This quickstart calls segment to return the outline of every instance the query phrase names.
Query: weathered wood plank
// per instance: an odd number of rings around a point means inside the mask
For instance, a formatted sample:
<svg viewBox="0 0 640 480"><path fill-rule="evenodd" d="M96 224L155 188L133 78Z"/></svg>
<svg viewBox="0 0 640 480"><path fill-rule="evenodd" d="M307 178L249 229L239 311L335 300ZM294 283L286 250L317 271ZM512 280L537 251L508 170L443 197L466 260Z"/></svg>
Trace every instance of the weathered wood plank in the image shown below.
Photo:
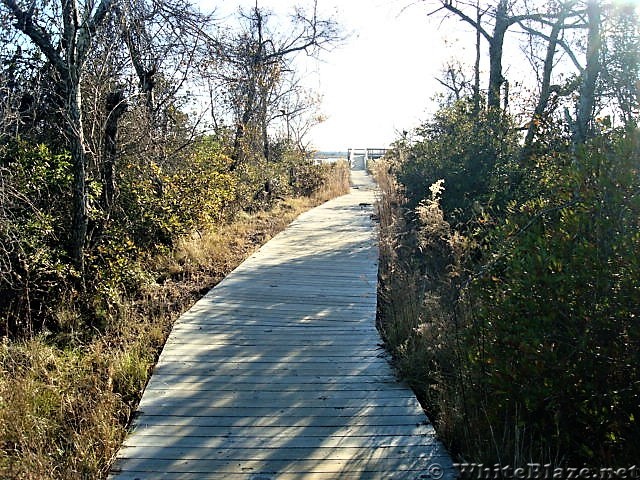
<svg viewBox="0 0 640 480"><path fill-rule="evenodd" d="M228 402L251 401L267 402L273 400L278 400L283 398L292 405L300 402L327 401L335 401L344 404L353 399L365 405L368 401L402 399L407 399L415 403L415 397L409 389L399 385L396 389L387 388L372 390L332 390L326 389L322 391L315 390L305 394L299 389L283 389L275 391L260 390L246 391L221 391L213 392L209 391L169 390L151 390L146 392L141 404L147 399L170 398L178 402L202 399L220 399Z"/></svg>
<svg viewBox="0 0 640 480"><path fill-rule="evenodd" d="M243 436L194 436L186 435L178 437L163 435L145 435L135 441L133 447L209 448L231 448L246 449L263 448L267 449L332 448L354 448L365 449L389 447L430 447L435 446L437 442L433 435L425 433L401 436L397 435L373 435L359 436L351 434L344 436L329 435L303 436L298 435L292 436L279 435L275 437ZM128 446L127 440L124 446ZM245 432L250 435L250 431Z"/></svg>
<svg viewBox="0 0 640 480"><path fill-rule="evenodd" d="M162 380L151 379L145 391L154 390L189 391L211 392L236 391L245 393L264 392L282 392L297 393L301 396L320 391L327 392L338 390L347 392L393 390L407 390L406 386L398 384L394 381L381 383L353 381L346 383L327 384L320 386L316 383L282 384L269 383L265 380L260 383L253 384L249 383L235 384L221 382L218 384L211 382L187 383L189 382L175 383L174 378L169 377Z"/></svg>
<svg viewBox="0 0 640 480"><path fill-rule="evenodd" d="M252 439L301 439L312 438L316 441L330 441L330 439L353 438L360 438L364 443L367 438L385 436L403 439L427 436L436 442L432 425L355 425L335 427L308 426L301 430L298 426L274 426L262 427L250 425L246 426L218 426L194 428L189 426L147 424L141 423L136 426L135 435L130 437L125 441L125 445L136 445L138 438L149 435L166 437L169 441L178 441L182 438L191 437L213 438L218 437L226 438L232 441L243 438Z"/></svg>
<svg viewBox="0 0 640 480"><path fill-rule="evenodd" d="M172 349L170 353L162 354L159 359L159 363L175 361L201 361L201 363L214 362L241 363L280 363L284 364L289 363L303 364L308 363L334 363L338 361L347 363L370 362L375 356L378 351L361 351L361 353L355 352L351 354L339 355L334 352L330 355L323 357L318 356L323 352L317 349L298 353L289 351L287 352L274 350L270 350L261 355L253 353L242 354L230 352L204 352L198 353L183 346L183 349L178 348Z"/></svg>
<svg viewBox="0 0 640 480"><path fill-rule="evenodd" d="M230 356L226 354L218 353L206 353L189 355L187 350L180 354L168 353L161 356L158 362L160 364L175 362L197 362L202 364L211 363L217 364L242 365L250 364L255 365L259 368L262 364L267 365L282 365L286 366L290 364L297 365L313 365L318 366L335 363L338 357L342 365L351 365L360 366L364 363L371 364L375 361L384 361L383 358L378 359L367 354L359 355L351 355L345 358L335 356L319 357L315 355L290 355L272 356L252 354L244 356Z"/></svg>
<svg viewBox="0 0 640 480"><path fill-rule="evenodd" d="M408 413L413 415L412 421L419 423L424 420L423 412L417 407L409 407L405 405L393 406L384 405L351 407L321 406L298 406L294 407L281 405L270 407L261 405L243 406L219 406L215 407L203 406L195 406L189 403L181 405L172 405L166 406L154 404L148 404L138 410L146 417L156 416L161 417L190 417L195 423L199 417L215 419L222 418L234 418L257 417L263 419L287 417L292 419L300 417L310 421L327 417L333 419L341 417L348 417L349 421L355 419L365 423L369 418L391 416L401 418L406 418Z"/></svg>
<svg viewBox="0 0 640 480"><path fill-rule="evenodd" d="M369 325L365 326L356 325L346 326L324 326L297 324L292 325L278 324L267 324L251 322L228 322L227 325L218 324L214 325L181 323L174 326L175 334L183 333L221 334L230 335L241 335L246 334L247 329L258 334L283 335L308 335L313 332L314 337L321 334L327 336L332 337L336 335L349 335L358 334L358 337L369 336L377 337L377 331Z"/></svg>
<svg viewBox="0 0 640 480"><path fill-rule="evenodd" d="M248 426L255 427L295 427L299 428L318 427L340 427L345 425L354 426L384 426L407 425L417 425L426 420L424 415L387 415L354 417L324 416L315 416L311 417L303 416L248 417L244 416L238 417L196 417L190 416L184 417L177 415L173 416L163 415L150 415L142 414L133 424L188 426L193 428L202 427L228 427L237 426L244 427Z"/></svg>
<svg viewBox="0 0 640 480"><path fill-rule="evenodd" d="M360 398L347 400L343 399L304 399L296 400L284 395L269 399L259 399L247 398L231 399L227 397L221 397L214 395L210 395L204 398L175 398L171 396L165 399L161 398L148 398L139 404L139 410L149 414L152 407L173 407L182 408L186 403L191 408L222 408L232 406L236 408L258 406L271 409L280 408L336 408L346 409L379 407L383 408L398 407L405 409L417 409L414 398L405 397L372 399L368 398Z"/></svg>
<svg viewBox="0 0 640 480"><path fill-rule="evenodd" d="M278 473L277 475L270 473L202 473L153 472L153 474L148 476L139 472L128 472L121 474L118 478L125 480L140 480L146 478L156 480L336 480L337 477L335 472L315 472L289 473ZM409 479L432 478L425 474L409 472L409 478L407 472L403 471L393 472L386 472L357 471L353 472L341 472L339 475L340 480L405 480ZM456 474L456 470L452 469L449 471L445 471L442 478L455 478Z"/></svg>
<svg viewBox="0 0 640 480"><path fill-rule="evenodd" d="M283 337L290 341L319 346L324 345L365 345L376 344L380 341L378 335L371 331L358 332L357 330L340 330L329 332L314 330L305 331L298 328L281 329L268 327L264 328L251 325L247 325L243 332L234 329L235 325L230 325L230 332L222 332L218 329L197 328L179 329L173 334L173 340L208 339L214 344L220 341L227 343L232 339L237 346L239 340L256 340L272 341L279 345L282 343ZM314 333L313 338L308 334Z"/></svg>
<svg viewBox="0 0 640 480"><path fill-rule="evenodd" d="M263 375L310 376L326 375L329 371L333 375L347 376L360 375L379 375L381 368L379 364L360 365L352 364L342 365L328 363L315 365L306 365L299 363L279 364L230 364L195 362L174 362L168 363L166 361L155 366L154 374L163 374L182 375L195 374L200 375L204 374L215 375L245 375L249 373Z"/></svg>
<svg viewBox="0 0 640 480"><path fill-rule="evenodd" d="M405 460L409 458L430 458L424 445L379 446L375 449L369 445L354 447L342 445L335 447L312 446L308 447L299 446L295 438L290 438L288 443L277 448L265 447L256 447L250 448L234 445L227 447L205 447L192 445L180 446L170 446L162 445L125 447L122 452L122 458L156 459L159 455L168 460L196 460L209 459L217 461L231 460L240 462L251 461L258 461L279 462L284 461L293 462L301 460L328 460L333 461L348 460L352 462L369 460L373 458L383 458L387 460Z"/></svg>
<svg viewBox="0 0 640 480"><path fill-rule="evenodd" d="M160 473L169 471L183 473L199 473L206 474L212 472L244 474L255 473L267 473L278 476L283 473L304 473L313 472L334 473L338 479L344 473L375 472L383 473L404 471L405 475L409 472L424 472L435 463L447 462L448 458L444 455L438 456L427 454L417 457L406 456L405 458L386 458L382 456L383 452L376 449L368 457L344 460L319 459L273 460L240 460L208 458L200 459L175 459L157 458L153 459L137 458L124 458L128 468L138 472Z"/></svg>
<svg viewBox="0 0 640 480"><path fill-rule="evenodd" d="M363 187L300 216L288 229L272 239L192 307L176 323L145 390L130 434L119 453L111 477L121 479L162 479L294 480L430 478L433 462L441 464L445 480L456 477L451 461L411 391L396 379L376 329L377 245L369 208L360 208L359 203L373 203L373 193L364 179L354 179Z"/></svg>

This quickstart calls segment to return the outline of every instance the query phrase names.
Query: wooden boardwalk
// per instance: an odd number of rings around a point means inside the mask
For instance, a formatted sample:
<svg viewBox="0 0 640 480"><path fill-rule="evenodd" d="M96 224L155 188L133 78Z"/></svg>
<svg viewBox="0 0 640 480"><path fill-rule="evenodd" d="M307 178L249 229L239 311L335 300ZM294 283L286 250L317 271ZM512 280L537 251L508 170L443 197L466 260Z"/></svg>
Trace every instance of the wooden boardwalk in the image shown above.
<svg viewBox="0 0 640 480"><path fill-rule="evenodd" d="M133 479L326 480L333 479L453 479L456 473L449 458L410 389L398 382L388 362L375 327L377 272L377 235L370 217L374 200L373 187L364 172L353 172L354 190L300 216L288 229L271 240L196 304L177 321L142 398L134 428L118 454L110 479Z"/></svg>

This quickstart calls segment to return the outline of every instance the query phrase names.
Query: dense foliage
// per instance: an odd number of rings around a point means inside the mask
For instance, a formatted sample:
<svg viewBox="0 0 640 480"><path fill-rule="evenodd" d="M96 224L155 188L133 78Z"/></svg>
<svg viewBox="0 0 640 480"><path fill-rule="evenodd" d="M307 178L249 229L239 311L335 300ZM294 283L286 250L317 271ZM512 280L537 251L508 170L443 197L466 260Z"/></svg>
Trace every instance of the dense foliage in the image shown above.
<svg viewBox="0 0 640 480"><path fill-rule="evenodd" d="M636 461L639 441L637 423L640 413L640 260L640 200L638 190L640 155L640 132L634 127L602 132L581 146L557 136L549 148L541 149L524 167L518 160L518 143L503 119L475 118L462 104L447 108L421 129L413 143L398 142L390 168L405 195L404 249L396 249L394 262L406 268L387 275L386 286L392 289L413 284L415 308L409 321L392 304L382 305L388 340L395 346L401 367L420 392L453 448L475 462L524 465L528 461L576 466L585 464L599 467ZM499 143L491 133L497 130L506 132ZM394 322L408 322L412 328L399 328Z"/></svg>
<svg viewBox="0 0 640 480"><path fill-rule="evenodd" d="M0 328L0 336L21 332L32 333L40 329L47 318L51 318L54 305L59 302L64 291L65 280L71 273L65 261L65 249L64 240L66 236L64 218L68 214L69 196L67 186L70 180L70 169L69 156L64 152L55 155L45 144L33 144L20 139L15 139L5 145L0 158L0 209L0 308L2 321Z"/></svg>
<svg viewBox="0 0 640 480"><path fill-rule="evenodd" d="M155 276L144 265L153 255L171 250L179 240L226 223L242 212L259 212L292 195L312 195L326 179L326 170L312 164L303 133L295 130L297 122L312 115L313 96L298 84L293 59L298 52L313 56L339 38L336 22L318 14L315 2L307 8L296 8L288 29L273 30L275 16L257 5L247 11L239 10L236 18L217 19L182 0L141 1L132 3L104 0L97 2L35 2L1 0L0 9L0 105L0 294L0 337L22 337L44 330L55 333L63 328L57 307L72 305L81 325L102 328L103 317L118 303L118 295L132 293Z"/></svg>
<svg viewBox="0 0 640 480"><path fill-rule="evenodd" d="M439 2L442 11L471 25L477 33L476 60L472 82L461 68L450 64L441 83L450 91L439 111L429 120L396 142L392 153L376 171L383 193L380 204L382 241L380 324L402 372L417 390L443 437L460 460L494 466L526 467L530 462L559 467L631 467L638 460L640 400L640 189L640 133L638 129L640 70L638 8L631 2L582 1L537 3L499 1L495 2ZM523 83L502 66L504 41L518 32L524 60L532 67L532 77ZM488 42L490 71L486 90L481 90L481 55ZM524 89L533 77L538 82Z"/></svg>
<svg viewBox="0 0 640 480"><path fill-rule="evenodd" d="M181 239L198 231L205 231L232 220L240 212L267 209L279 200L292 195L310 195L323 185L327 170L287 150L276 161L257 160L233 171L229 168L231 160L219 140L205 136L170 160L149 161L133 155L123 157L116 167L117 194L115 203L108 212L100 208L101 186L97 180L90 183L90 240L87 255L87 294L79 299L86 310L82 315L90 326L99 326L101 314L116 304L120 295L133 293L154 278L145 266L145 259L169 250ZM65 151L55 154L45 143L35 144L23 139L9 139L4 146L0 166L2 178L2 256L0 284L0 335L19 336L38 332L44 327L53 332L62 327L57 317L60 303L78 294L74 285L75 272L68 256L69 220L71 198L68 187L71 177L69 155Z"/></svg>

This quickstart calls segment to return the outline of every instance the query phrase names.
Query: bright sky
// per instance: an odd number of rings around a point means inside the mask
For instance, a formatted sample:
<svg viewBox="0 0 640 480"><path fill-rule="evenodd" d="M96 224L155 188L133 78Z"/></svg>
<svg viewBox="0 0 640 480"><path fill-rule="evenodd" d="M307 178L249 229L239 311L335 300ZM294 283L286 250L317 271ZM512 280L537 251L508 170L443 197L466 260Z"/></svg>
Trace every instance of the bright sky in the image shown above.
<svg viewBox="0 0 640 480"><path fill-rule="evenodd" d="M416 5L404 10L410 0L352 0L348 1L320 0L322 8L331 6L345 31L351 33L345 44L324 55L324 61L316 63L317 74L315 85L323 96L322 111L328 119L312 131L312 143L320 150L344 149L348 147L385 147L398 137L398 132L416 126L420 119L425 119L433 96L439 85L434 79L448 55L442 37L442 33L427 16L428 12L424 5Z"/></svg>
<svg viewBox="0 0 640 480"><path fill-rule="evenodd" d="M318 7L324 17L330 16L337 20L345 34L349 35L343 44L323 54L320 61L299 59L298 67L306 72L304 79L306 84L322 96L321 113L328 119L310 132L311 144L318 150L344 150L348 148L385 147L398 138L402 130L410 130L429 117L437 108L433 96L445 90L434 78L440 77L444 64L454 58L460 59L469 67L475 56L474 48L475 36L468 25L453 16L442 22L442 13L429 17L438 2L419 0L318 0ZM533 87L534 80L529 65L519 50L518 41L510 34L505 43L504 71L506 76L522 82L521 88ZM242 7L247 10L256 4L256 0L216 0L199 0L203 9L215 7L218 15L232 17ZM291 13L295 5L310 7L313 0L258 0L258 5L284 17ZM483 42L483 72L486 68L487 44ZM519 88L516 82L512 87L512 95Z"/></svg>
<svg viewBox="0 0 640 480"><path fill-rule="evenodd" d="M345 150L349 147L384 147L397 138L400 131L413 128L433 110L432 96L442 89L435 80L444 62L452 56L452 47L445 47L444 35L451 39L451 23L447 22L439 29L439 20L428 18L429 6L413 0L318 0L318 6L323 15L335 18L344 32L349 35L343 44L323 54L320 61L299 60L306 72L304 82L322 95L321 113L328 119L310 132L312 146L319 150ZM292 12L294 5L311 6L311 0L259 0L258 5L284 16ZM216 12L223 17L235 13L241 5L245 10L256 4L254 0L241 0L236 2L216 2ZM201 0L201 8L210 8L212 4Z"/></svg>

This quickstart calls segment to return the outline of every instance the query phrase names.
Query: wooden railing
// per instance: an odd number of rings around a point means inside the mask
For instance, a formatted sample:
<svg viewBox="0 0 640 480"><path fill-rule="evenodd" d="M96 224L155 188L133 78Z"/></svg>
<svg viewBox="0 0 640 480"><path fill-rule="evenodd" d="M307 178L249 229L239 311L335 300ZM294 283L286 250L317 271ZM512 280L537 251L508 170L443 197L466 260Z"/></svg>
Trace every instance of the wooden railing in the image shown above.
<svg viewBox="0 0 640 480"><path fill-rule="evenodd" d="M367 169L367 163L369 160L376 159L380 158L384 156L388 149L384 148L366 148L362 149L350 148L348 150L348 158L352 168L357 169Z"/></svg>

